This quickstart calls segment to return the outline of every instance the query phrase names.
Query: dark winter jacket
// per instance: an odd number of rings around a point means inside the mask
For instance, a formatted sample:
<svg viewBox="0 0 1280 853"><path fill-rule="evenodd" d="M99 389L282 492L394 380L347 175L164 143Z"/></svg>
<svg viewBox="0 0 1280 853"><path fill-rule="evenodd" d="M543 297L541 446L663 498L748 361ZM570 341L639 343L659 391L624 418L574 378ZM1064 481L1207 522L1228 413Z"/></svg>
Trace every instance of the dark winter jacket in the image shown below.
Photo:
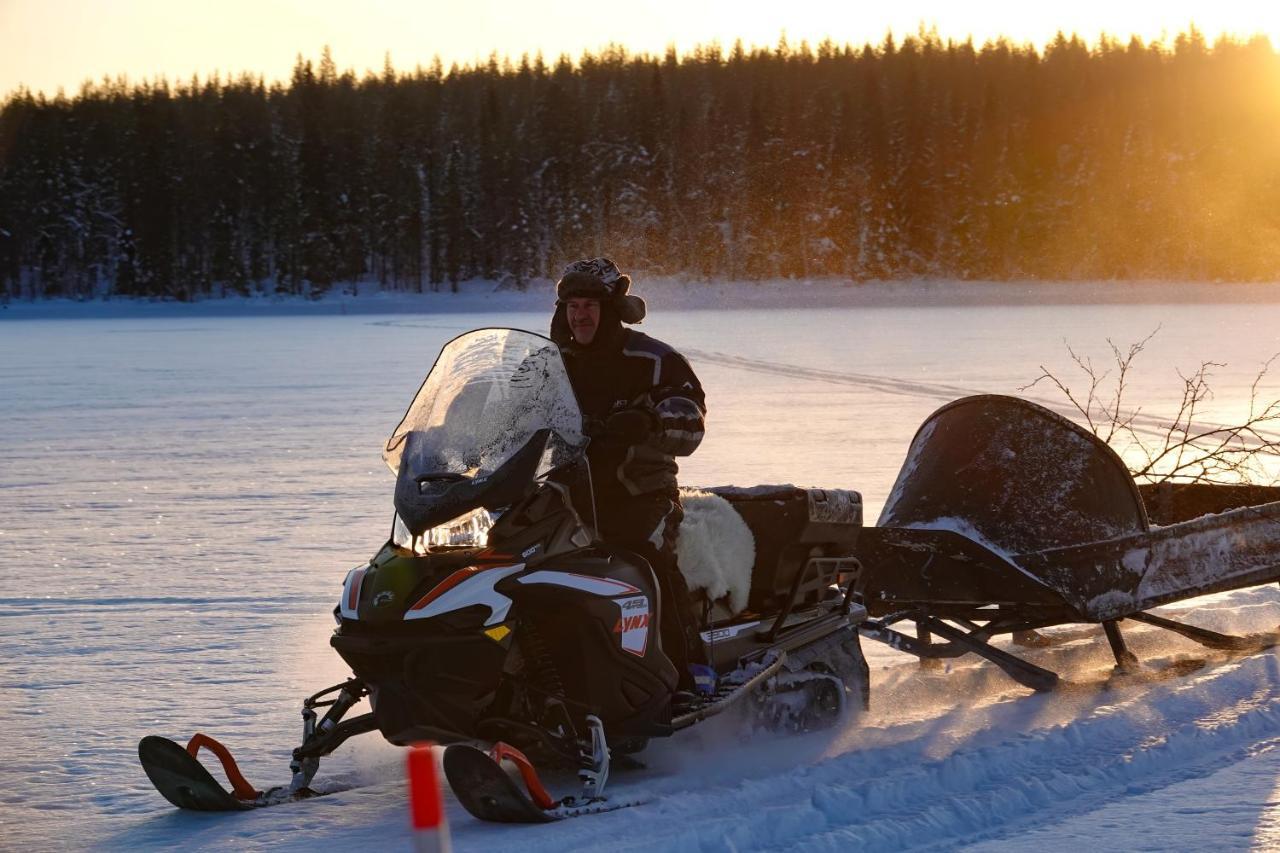
<svg viewBox="0 0 1280 853"><path fill-rule="evenodd" d="M705 402L703 390L689 363L671 347L644 334L606 321L592 346L584 348L562 338L561 349L569 376L587 423L603 423L610 414L629 407L650 407L656 416L655 430L645 442L630 446L607 440L594 440L588 450L597 502L603 509L641 495L664 495L675 500L677 467L674 457L690 455L700 444L705 430Z"/></svg>

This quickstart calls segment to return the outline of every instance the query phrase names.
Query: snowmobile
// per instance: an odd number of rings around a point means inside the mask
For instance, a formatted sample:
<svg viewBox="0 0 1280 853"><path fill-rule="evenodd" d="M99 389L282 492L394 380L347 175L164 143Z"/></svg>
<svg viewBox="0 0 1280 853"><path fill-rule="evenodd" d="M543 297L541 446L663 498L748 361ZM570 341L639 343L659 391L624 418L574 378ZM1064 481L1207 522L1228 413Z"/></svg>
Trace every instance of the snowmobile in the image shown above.
<svg viewBox="0 0 1280 853"><path fill-rule="evenodd" d="M1224 653L1247 654L1277 645L1280 634L1226 635L1146 612L1153 607L1199 596L1280 580L1280 488L1199 483L1138 486L1117 453L1093 433L1036 403L1002 395L978 395L951 402L933 413L918 430L876 526L863 529L853 551L863 567L854 586L872 617L860 627L863 634L930 661L975 653L997 665L1020 684L1041 692L1057 687L1061 676L990 642L994 636L1066 624L1102 624L1120 673L1134 673L1141 667L1121 632L1122 619L1162 628ZM896 628L902 623L915 626L914 637Z"/></svg>
<svg viewBox="0 0 1280 853"><path fill-rule="evenodd" d="M138 748L144 768L159 791L180 808L231 811L308 797L320 760L352 736L377 730L392 744L445 743L444 770L462 804L482 820L541 822L627 804L605 794L610 767L643 749L649 739L669 736L734 707L770 728L804 731L828 726L868 698L868 668L861 651L859 627L868 614L854 596L859 564L850 555L862 526L861 499L854 491L768 487L711 489L732 506L756 541L746 608L728 613L703 596L701 636L710 666L694 691L677 691L678 674L663 649L658 628L664 601L651 567L638 555L599 540L583 419L557 346L539 334L505 329L482 329L446 344L383 452L396 477L392 536L369 562L347 573L330 643L352 669L352 677L304 700L302 744L293 751L291 784L263 793L245 783L225 747L201 734L185 747L160 737L145 737ZM528 756L565 762L577 770L579 786L569 797L551 797ZM218 754L234 790L228 793L194 758L202 746ZM507 760L517 767L527 790L521 790L500 764ZM348 718L348 712L366 698L370 710Z"/></svg>

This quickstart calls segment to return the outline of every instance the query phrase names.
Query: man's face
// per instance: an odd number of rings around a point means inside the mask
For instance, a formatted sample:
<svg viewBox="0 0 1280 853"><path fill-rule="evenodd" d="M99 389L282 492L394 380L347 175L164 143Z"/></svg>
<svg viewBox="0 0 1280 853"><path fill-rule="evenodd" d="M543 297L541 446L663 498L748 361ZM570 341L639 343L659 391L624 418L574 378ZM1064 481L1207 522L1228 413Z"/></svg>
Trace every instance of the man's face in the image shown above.
<svg viewBox="0 0 1280 853"><path fill-rule="evenodd" d="M601 305L600 300L580 297L569 298L566 304L567 319L573 339L580 345L590 345L599 328Z"/></svg>

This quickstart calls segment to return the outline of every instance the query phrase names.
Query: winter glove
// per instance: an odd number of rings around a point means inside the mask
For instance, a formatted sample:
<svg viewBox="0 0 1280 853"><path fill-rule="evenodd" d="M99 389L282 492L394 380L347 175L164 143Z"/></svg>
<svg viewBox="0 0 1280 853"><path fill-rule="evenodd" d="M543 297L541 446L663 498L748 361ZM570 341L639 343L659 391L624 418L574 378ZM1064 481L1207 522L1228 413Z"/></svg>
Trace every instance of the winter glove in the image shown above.
<svg viewBox="0 0 1280 853"><path fill-rule="evenodd" d="M605 435L622 445L636 445L644 442L661 426L657 416L651 409L633 407L624 409L607 416L604 425Z"/></svg>

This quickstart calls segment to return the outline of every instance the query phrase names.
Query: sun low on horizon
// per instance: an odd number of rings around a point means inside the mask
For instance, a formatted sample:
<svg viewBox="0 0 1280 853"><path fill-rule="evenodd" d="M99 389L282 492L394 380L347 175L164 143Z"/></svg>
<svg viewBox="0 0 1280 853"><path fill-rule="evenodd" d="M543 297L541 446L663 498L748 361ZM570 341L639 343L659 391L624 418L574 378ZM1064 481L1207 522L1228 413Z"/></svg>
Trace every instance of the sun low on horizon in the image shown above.
<svg viewBox="0 0 1280 853"><path fill-rule="evenodd" d="M327 45L340 69L381 70L388 58L398 70L428 65L438 56L446 67L483 62L491 55L516 59L525 54L576 57L612 44L634 53L660 54L673 46L680 54L709 43L771 46L784 37L791 43L879 44L890 32L900 39L924 29L935 29L941 38L982 43L1000 38L1043 46L1060 31L1094 43L1102 36L1170 41L1193 26L1210 42L1224 35L1241 39L1261 34L1280 46L1280 7L1237 1L1209 5L1183 1L1120 4L1088 0L1061 7L1001 2L948 3L941 0L916 0L888 8L853 2L729 0L642 0L611 6L574 0L529 4L479 0L463 4L406 0L372 0L358 8L333 0L235 0L200 6L152 0L122 0L94 4L83 0L0 0L0 98L21 87L51 95L60 89L73 95L84 82L124 77L133 82L163 78L174 81L247 73L285 81L297 56L314 57Z"/></svg>

